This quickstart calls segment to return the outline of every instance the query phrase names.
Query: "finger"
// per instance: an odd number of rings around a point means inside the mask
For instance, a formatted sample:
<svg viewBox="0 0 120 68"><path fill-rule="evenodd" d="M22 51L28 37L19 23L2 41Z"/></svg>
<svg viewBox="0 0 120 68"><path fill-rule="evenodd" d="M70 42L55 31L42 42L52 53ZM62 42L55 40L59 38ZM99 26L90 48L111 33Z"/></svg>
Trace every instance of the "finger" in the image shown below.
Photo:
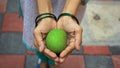
<svg viewBox="0 0 120 68"><path fill-rule="evenodd" d="M34 38L34 46L39 49L39 52L41 50L39 45L38 44Z"/></svg>
<svg viewBox="0 0 120 68"><path fill-rule="evenodd" d="M34 45L37 49L39 47L35 39L34 40Z"/></svg>
<svg viewBox="0 0 120 68"><path fill-rule="evenodd" d="M56 54L49 50L50 49L45 48L44 50L44 54L55 61L55 62L59 62L59 59Z"/></svg>
<svg viewBox="0 0 120 68"><path fill-rule="evenodd" d="M69 42L71 43L65 48L65 51L64 49L60 55L61 59L62 58L68 55L75 47L74 44L75 46L74 40L73 42Z"/></svg>
<svg viewBox="0 0 120 68"><path fill-rule="evenodd" d="M39 51L42 52L43 52L44 48L45 48L44 44L45 43L41 41L41 44L39 44L40 46L39 47Z"/></svg>
<svg viewBox="0 0 120 68"><path fill-rule="evenodd" d="M34 32L34 36L39 47L39 51L42 52L43 52L43 51L45 47L44 46L43 37L42 39L42 34L39 30L35 29Z"/></svg>
<svg viewBox="0 0 120 68"><path fill-rule="evenodd" d="M67 40L67 44L68 46L70 42L68 38Z"/></svg>
<svg viewBox="0 0 120 68"><path fill-rule="evenodd" d="M79 29L75 31L75 48L78 50L80 50L80 46L82 42L82 29L80 27Z"/></svg>
<svg viewBox="0 0 120 68"><path fill-rule="evenodd" d="M72 51L64 57L59 59L59 63L61 64L61 63L65 62L65 61L69 55Z"/></svg>
<svg viewBox="0 0 120 68"><path fill-rule="evenodd" d="M62 63L66 60L67 56L63 57L65 58L60 58L60 59L59 63L61 64Z"/></svg>
<svg viewBox="0 0 120 68"><path fill-rule="evenodd" d="M42 35L42 39L45 40L46 39L47 33L45 33Z"/></svg>
<svg viewBox="0 0 120 68"><path fill-rule="evenodd" d="M59 62L60 64L63 63L72 51L72 49L66 56L61 58L60 56Z"/></svg>

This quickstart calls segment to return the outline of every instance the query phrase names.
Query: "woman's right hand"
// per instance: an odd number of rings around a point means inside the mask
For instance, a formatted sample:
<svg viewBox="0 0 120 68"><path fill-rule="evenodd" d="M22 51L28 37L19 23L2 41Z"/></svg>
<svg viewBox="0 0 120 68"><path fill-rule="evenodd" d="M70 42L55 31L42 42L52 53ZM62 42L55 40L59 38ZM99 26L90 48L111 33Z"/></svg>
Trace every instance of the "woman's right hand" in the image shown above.
<svg viewBox="0 0 120 68"><path fill-rule="evenodd" d="M33 32L34 36L34 44L39 50L39 51L43 53L47 56L52 59L56 62L58 62L59 59L58 59L57 55L48 49L46 48L45 41L46 36L49 31L56 28L56 21L54 19L50 18L46 18L44 19L40 22L39 23L35 29L34 30L34 34Z"/></svg>

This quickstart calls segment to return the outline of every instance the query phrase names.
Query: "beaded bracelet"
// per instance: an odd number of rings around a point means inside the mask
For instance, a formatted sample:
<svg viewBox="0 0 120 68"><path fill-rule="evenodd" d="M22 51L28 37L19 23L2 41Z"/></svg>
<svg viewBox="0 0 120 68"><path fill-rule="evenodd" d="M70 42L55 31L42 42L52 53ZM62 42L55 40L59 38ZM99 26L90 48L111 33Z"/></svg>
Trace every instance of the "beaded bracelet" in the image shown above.
<svg viewBox="0 0 120 68"><path fill-rule="evenodd" d="M73 18L77 23L78 25L79 23L79 22L77 18L73 15L69 13L63 13L59 15L58 20L63 16L69 16Z"/></svg>
<svg viewBox="0 0 120 68"><path fill-rule="evenodd" d="M41 20L47 18L51 18L55 19L56 22L57 20L57 19L55 15L50 13L44 13L40 14L36 17L35 22L35 28Z"/></svg>

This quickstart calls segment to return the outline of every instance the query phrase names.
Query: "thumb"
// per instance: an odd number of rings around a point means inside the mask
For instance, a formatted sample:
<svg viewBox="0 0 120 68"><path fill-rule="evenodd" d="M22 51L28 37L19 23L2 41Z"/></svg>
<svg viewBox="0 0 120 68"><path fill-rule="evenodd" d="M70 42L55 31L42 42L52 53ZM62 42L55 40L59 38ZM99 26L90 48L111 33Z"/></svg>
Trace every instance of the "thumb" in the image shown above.
<svg viewBox="0 0 120 68"><path fill-rule="evenodd" d="M75 48L78 50L80 50L80 46L82 43L82 29L78 29L80 30L76 30L75 33Z"/></svg>
<svg viewBox="0 0 120 68"><path fill-rule="evenodd" d="M41 45L39 47L39 51L42 52L43 52L43 51L45 47L44 43L43 42L42 40L39 45Z"/></svg>
<svg viewBox="0 0 120 68"><path fill-rule="evenodd" d="M39 51L42 52L43 52L43 51L45 47L43 40L41 31L35 30L34 31L34 37L36 41L36 43L37 43L39 47Z"/></svg>

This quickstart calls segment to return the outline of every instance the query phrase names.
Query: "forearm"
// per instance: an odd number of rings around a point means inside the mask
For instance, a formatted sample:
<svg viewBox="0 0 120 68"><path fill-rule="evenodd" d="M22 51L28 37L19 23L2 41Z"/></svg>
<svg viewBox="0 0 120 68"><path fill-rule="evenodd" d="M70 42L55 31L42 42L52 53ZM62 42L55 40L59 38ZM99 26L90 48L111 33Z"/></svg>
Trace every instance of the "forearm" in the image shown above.
<svg viewBox="0 0 120 68"><path fill-rule="evenodd" d="M52 9L51 0L36 0L37 2L39 15L41 13L47 13L45 12L52 13Z"/></svg>
<svg viewBox="0 0 120 68"><path fill-rule="evenodd" d="M79 6L81 2L81 0L66 0L65 6L63 10L63 13L70 13L74 15L75 15Z"/></svg>

